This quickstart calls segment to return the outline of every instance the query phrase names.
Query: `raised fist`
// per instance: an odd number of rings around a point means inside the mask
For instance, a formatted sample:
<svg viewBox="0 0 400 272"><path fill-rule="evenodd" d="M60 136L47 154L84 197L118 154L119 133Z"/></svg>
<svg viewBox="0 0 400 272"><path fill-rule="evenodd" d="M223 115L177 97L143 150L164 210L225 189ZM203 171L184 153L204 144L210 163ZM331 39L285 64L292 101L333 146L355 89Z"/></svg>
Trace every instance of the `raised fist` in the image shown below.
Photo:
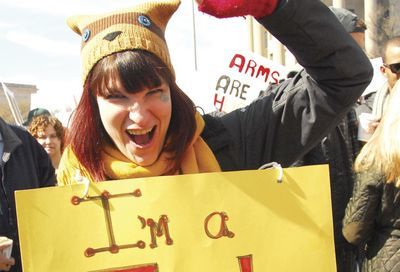
<svg viewBox="0 0 400 272"><path fill-rule="evenodd" d="M221 18L233 17L250 15L256 18L261 18L265 16L270 15L276 8L277 4L279 0L195 0L199 4L198 9L201 11L216 17Z"/></svg>

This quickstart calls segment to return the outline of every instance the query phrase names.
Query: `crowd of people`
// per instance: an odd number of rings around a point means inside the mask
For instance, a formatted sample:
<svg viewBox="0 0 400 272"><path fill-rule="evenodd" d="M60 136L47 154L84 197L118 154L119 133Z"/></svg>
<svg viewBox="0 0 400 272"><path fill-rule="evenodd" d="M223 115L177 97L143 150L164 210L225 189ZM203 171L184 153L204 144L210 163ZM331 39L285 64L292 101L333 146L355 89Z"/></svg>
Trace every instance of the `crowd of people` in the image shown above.
<svg viewBox="0 0 400 272"><path fill-rule="evenodd" d="M164 36L164 32L170 18L178 8L180 0L158 0L103 14L70 17L67 22L71 29L82 37L83 92L67 132L59 120L43 108L30 111L25 129L9 125L0 118L0 175L2 186L0 213L0 252L12 246L12 257L0 253L0 271L22 271L17 230L14 191L49 186L75 184L84 178L92 182L154 176L256 169L269 162L278 162L284 167L328 163L330 168L336 261L338 271L400 271L400 206L400 145L397 140L400 134L399 104L400 100L400 83L396 83L400 76L400 37L393 37L384 44L382 70L389 83L375 93L370 110L375 117L371 125L372 137L367 143L359 141L357 130L359 122L357 110L361 98L372 77L371 63L364 52L364 33L367 27L357 15L345 9L329 8L317 0L263 0L197 0L199 10L219 18L251 15L291 51L303 69L280 83L269 87L267 92L246 107L224 114L199 114L193 102L175 82L175 74ZM126 20L127 14L134 16L134 20ZM82 140L82 134L91 136Z"/></svg>

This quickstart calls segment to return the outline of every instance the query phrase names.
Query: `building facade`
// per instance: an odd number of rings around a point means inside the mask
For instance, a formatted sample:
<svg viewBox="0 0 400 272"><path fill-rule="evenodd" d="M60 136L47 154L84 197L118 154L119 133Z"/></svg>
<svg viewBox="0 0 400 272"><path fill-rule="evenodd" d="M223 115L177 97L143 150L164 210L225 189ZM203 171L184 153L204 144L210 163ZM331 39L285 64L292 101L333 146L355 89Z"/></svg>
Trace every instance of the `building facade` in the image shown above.
<svg viewBox="0 0 400 272"><path fill-rule="evenodd" d="M4 83L11 92L14 97L21 114L24 120L26 119L31 106L31 96L36 93L38 89L35 85L30 85L10 83ZM5 95L2 85L0 83L0 116L7 122L11 124L16 124L12 111L10 107L9 101Z"/></svg>
<svg viewBox="0 0 400 272"><path fill-rule="evenodd" d="M366 54L371 58L376 58L381 56L381 48L383 43L389 38L400 35L400 12L400 1L396 0L321 0L325 5L345 8L353 12L366 22L367 26L367 30L365 34L365 44ZM297 70L301 68L292 54L276 39L272 35L265 31L254 19L248 18L248 29L250 38L249 46L250 50L278 63L286 66L293 70Z"/></svg>

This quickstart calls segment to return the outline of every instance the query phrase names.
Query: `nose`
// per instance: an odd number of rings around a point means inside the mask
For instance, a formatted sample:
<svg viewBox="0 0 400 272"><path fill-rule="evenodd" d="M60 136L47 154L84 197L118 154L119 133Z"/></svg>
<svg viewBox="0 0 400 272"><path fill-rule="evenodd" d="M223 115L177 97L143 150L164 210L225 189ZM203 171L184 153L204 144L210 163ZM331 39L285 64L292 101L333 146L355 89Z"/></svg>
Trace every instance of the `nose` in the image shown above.
<svg viewBox="0 0 400 272"><path fill-rule="evenodd" d="M147 113L146 107L143 105L138 104L140 103L136 103L130 107L129 108L129 119L133 121L134 123L139 124L139 125L144 123L146 119Z"/></svg>
<svg viewBox="0 0 400 272"><path fill-rule="evenodd" d="M49 136L47 136L45 140L46 145L47 144L50 144L51 140L51 137Z"/></svg>
<svg viewBox="0 0 400 272"><path fill-rule="evenodd" d="M107 40L111 42L112 41L122 33L122 31L117 31L109 33L102 38L105 40Z"/></svg>

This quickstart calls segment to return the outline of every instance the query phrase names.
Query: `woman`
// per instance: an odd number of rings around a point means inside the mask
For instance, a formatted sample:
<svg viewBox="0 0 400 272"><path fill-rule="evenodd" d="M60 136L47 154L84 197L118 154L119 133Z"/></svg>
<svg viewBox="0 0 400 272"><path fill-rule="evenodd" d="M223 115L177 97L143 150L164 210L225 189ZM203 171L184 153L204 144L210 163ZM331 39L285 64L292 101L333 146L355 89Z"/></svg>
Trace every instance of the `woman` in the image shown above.
<svg viewBox="0 0 400 272"><path fill-rule="evenodd" d="M379 125L371 138L363 148L356 160L355 165L357 176L357 182L351 199L347 207L343 225L343 234L348 241L365 249L365 256L362 267L362 271L389 271L393 272L400 271L400 164L400 106L400 82L398 81L392 91L388 107Z"/></svg>
<svg viewBox="0 0 400 272"><path fill-rule="evenodd" d="M31 134L43 147L48 154L52 162L53 167L56 169L56 173L60 162L62 153L64 148L64 138L65 134L63 125L56 117L44 115L39 116L34 118L30 125L28 130Z"/></svg>
<svg viewBox="0 0 400 272"><path fill-rule="evenodd" d="M287 167L318 142L325 132L335 125L360 95L370 80L372 71L368 59L345 31L328 8L318 1L306 0L299 6L297 1L256 0L248 1L239 0L225 1L209 0L201 2L199 8L203 11L219 17L253 15L272 33L288 46L307 70L278 86L267 95L245 108L231 112L219 118L206 115L202 117L195 111L193 103L176 84L175 76L164 37L167 22L179 5L179 0L164 0L157 2L149 2L132 8L95 16L74 16L67 21L70 27L82 37L82 50L84 91L75 113L71 129L71 141L63 156L59 169L58 178L59 184L70 184L76 182L77 173L92 181L231 170L256 169L268 162L276 161ZM349 69L347 64L350 59L358 69ZM318 21L323 21L326 31L322 31Z"/></svg>

